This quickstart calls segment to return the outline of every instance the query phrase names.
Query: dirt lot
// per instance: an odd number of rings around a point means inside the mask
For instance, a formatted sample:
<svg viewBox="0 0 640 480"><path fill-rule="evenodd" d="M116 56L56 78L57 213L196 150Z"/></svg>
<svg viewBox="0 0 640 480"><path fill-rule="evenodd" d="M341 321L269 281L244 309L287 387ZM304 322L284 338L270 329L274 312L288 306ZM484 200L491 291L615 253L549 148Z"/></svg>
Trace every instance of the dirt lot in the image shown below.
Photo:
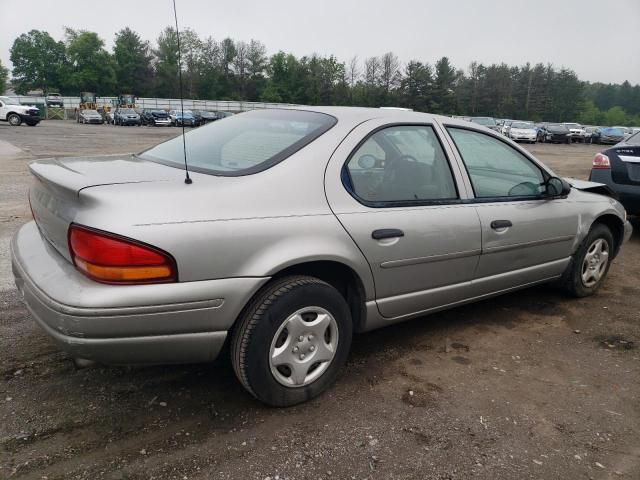
<svg viewBox="0 0 640 480"><path fill-rule="evenodd" d="M100 367L76 371L71 361L35 326L12 285L7 253L9 236L28 219L26 162L37 157L135 151L178 133L177 129L95 126L50 121L33 128L0 126L0 478L69 479L330 479L587 479L640 478L640 251L640 235L636 232L612 267L607 283L597 296L581 300L567 299L549 287L535 288L355 337L351 358L334 388L311 403L284 410L265 408L241 390L225 357L213 365L132 368ZM597 145L534 145L531 150L560 174L586 178Z"/></svg>

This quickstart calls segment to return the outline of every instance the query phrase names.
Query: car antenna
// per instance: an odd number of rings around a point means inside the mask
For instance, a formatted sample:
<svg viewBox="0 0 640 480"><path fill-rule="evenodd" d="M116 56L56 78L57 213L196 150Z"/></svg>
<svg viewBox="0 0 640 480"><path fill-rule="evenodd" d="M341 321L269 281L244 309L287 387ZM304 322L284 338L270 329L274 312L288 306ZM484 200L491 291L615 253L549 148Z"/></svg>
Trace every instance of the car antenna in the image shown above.
<svg viewBox="0 0 640 480"><path fill-rule="evenodd" d="M178 25L177 13L175 0L173 0L173 4L178 50L178 66L179 78L180 100L181 107L182 127L182 133L183 147L185 171L185 184L191 184L192 180L189 175L186 146L184 113L183 94L183 90L181 56L180 37Z"/></svg>

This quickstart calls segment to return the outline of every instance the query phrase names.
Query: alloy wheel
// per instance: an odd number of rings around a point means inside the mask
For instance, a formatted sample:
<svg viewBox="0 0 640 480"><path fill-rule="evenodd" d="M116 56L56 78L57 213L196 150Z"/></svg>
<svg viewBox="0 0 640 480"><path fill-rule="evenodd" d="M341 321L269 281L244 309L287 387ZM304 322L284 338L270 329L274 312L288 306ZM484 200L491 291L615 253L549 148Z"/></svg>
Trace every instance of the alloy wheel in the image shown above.
<svg viewBox="0 0 640 480"><path fill-rule="evenodd" d="M581 273L582 282L587 287L592 287L600 281L607 267L609 259L609 245L603 238L598 238L588 248L583 261Z"/></svg>

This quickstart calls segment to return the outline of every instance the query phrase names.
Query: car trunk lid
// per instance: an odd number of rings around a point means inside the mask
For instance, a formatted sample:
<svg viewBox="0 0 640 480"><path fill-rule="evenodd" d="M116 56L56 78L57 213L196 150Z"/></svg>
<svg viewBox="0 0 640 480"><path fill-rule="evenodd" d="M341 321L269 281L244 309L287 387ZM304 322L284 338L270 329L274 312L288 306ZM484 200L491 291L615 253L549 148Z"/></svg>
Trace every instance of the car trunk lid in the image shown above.
<svg viewBox="0 0 640 480"><path fill-rule="evenodd" d="M621 145L612 148L605 152L610 159L612 178L615 183L633 185L640 185L640 146L625 145Z"/></svg>
<svg viewBox="0 0 640 480"><path fill-rule="evenodd" d="M29 200L34 218L43 236L66 258L70 259L67 241L68 226L75 220L79 210L92 207L78 195L84 189L104 185L173 181L180 181L185 176L182 170L143 160L130 154L101 157L59 158L36 161L30 164L30 169L34 178L29 194Z"/></svg>

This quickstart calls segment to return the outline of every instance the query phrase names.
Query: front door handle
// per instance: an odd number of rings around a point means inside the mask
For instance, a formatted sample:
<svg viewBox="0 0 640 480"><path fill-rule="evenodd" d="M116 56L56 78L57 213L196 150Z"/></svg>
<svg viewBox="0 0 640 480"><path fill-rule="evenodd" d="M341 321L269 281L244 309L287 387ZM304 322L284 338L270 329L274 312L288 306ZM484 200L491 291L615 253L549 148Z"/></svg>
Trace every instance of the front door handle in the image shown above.
<svg viewBox="0 0 640 480"><path fill-rule="evenodd" d="M404 237L404 232L399 229L388 228L390 229L378 229L373 231L371 235L373 239L379 240L382 239L391 238Z"/></svg>
<svg viewBox="0 0 640 480"><path fill-rule="evenodd" d="M509 220L493 220L490 225L492 229L496 230L503 229L510 227L512 227L512 222Z"/></svg>

